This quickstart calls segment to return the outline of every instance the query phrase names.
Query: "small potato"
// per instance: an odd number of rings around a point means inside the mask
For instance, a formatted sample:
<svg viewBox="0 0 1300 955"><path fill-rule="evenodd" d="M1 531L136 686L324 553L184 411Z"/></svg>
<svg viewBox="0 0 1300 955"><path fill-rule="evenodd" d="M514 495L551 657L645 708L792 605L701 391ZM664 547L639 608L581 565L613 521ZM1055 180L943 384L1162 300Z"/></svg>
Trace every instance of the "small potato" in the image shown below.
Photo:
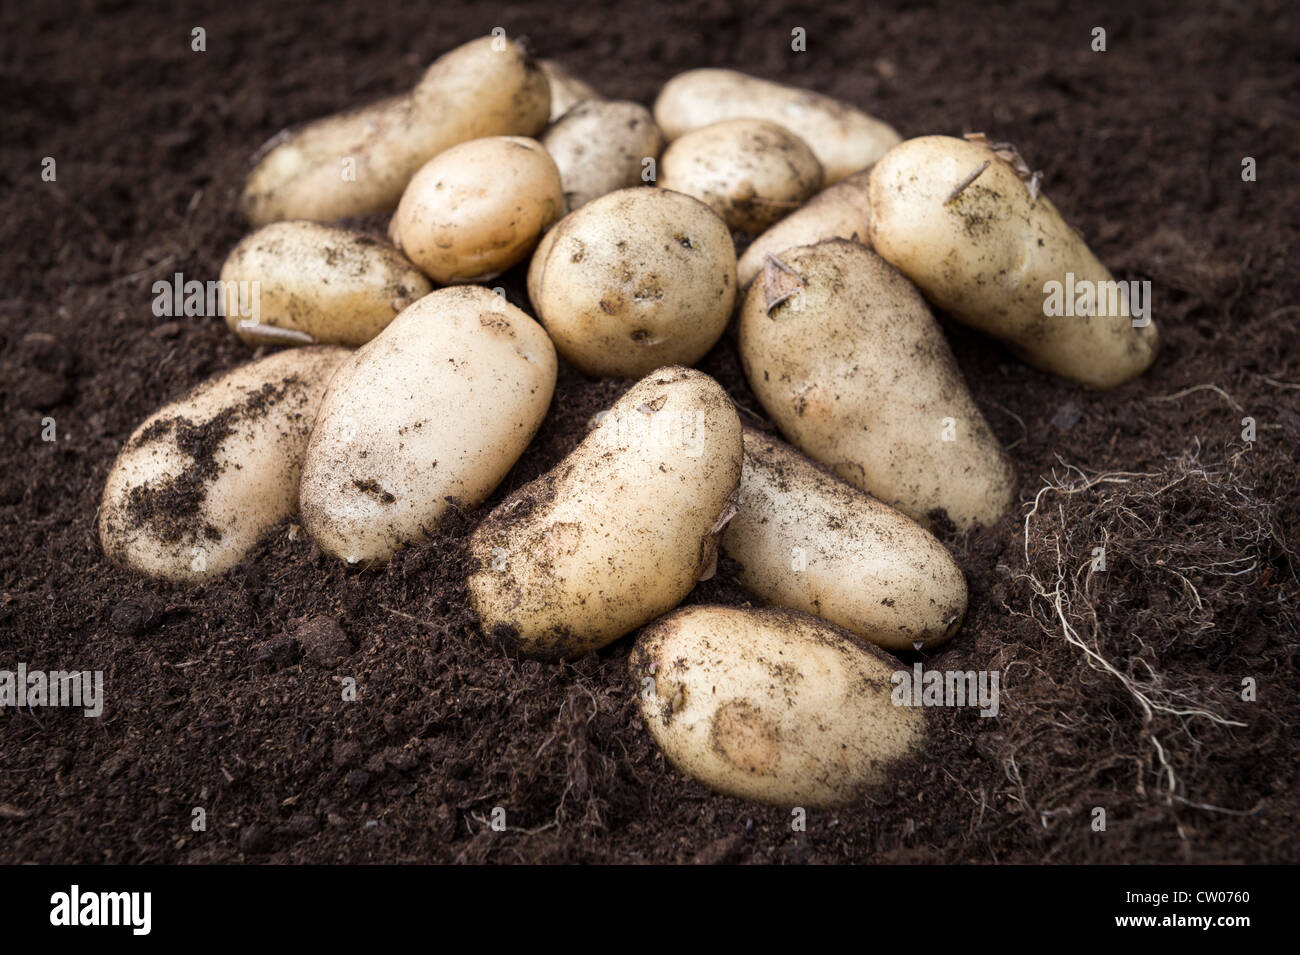
<svg viewBox="0 0 1300 955"><path fill-rule="evenodd" d="M538 65L548 81L550 93L550 105L549 122L553 124L580 103L599 98L596 92L590 85L576 77L558 62L551 60L540 60Z"/></svg>
<svg viewBox="0 0 1300 955"><path fill-rule="evenodd" d="M589 100L575 106L544 134L542 143L560 170L568 209L572 211L592 200L615 190L641 184L645 158L656 159L663 147L663 139L649 111L639 104L626 101Z"/></svg>
<svg viewBox="0 0 1300 955"><path fill-rule="evenodd" d="M440 284L484 282L523 260L532 252L545 229L564 214L564 194L559 170L544 148L535 140L516 137L493 137L474 140L446 150L419 170L404 193L389 230L395 244L423 271Z"/></svg>
<svg viewBox="0 0 1300 955"><path fill-rule="evenodd" d="M941 330L919 293L904 277L863 246L841 239L787 251L769 263L747 293L739 318L739 351L750 386L785 436L804 453L828 466L835 474L927 526L947 520L961 530L994 523L1012 506L1015 490L1013 467L970 395Z"/></svg>
<svg viewBox="0 0 1300 955"><path fill-rule="evenodd" d="M866 169L851 175L814 196L800 208L766 230L751 243L739 260L737 268L740 287L745 289L763 269L768 254L777 255L790 248L812 245L832 239L839 238L869 245L870 207L867 194L867 183L870 170Z"/></svg>
<svg viewBox="0 0 1300 955"><path fill-rule="evenodd" d="M593 201L563 219L543 240L533 258L528 273L528 290L534 308L564 358L589 376L639 377L667 364L691 365L704 356L724 332L735 300L735 249L727 226L709 207L686 195L654 188L618 190Z"/></svg>
<svg viewBox="0 0 1300 955"><path fill-rule="evenodd" d="M937 539L905 515L822 471L788 445L746 427L744 434L745 455L738 510L725 529L721 544L726 553L743 566L738 581L766 602L815 614L887 649L905 650L942 644L959 629L968 602L965 578L954 559Z"/></svg>
<svg viewBox="0 0 1300 955"><path fill-rule="evenodd" d="M426 161L458 143L495 135L534 136L545 127L550 107L550 91L544 73L517 43L486 36L452 50L433 63L412 92L317 121L277 136L249 176L240 203L244 215L254 227L285 219L331 220L393 210L412 177Z"/></svg>
<svg viewBox="0 0 1300 955"><path fill-rule="evenodd" d="M234 566L276 525L296 512L299 471L318 406L330 378L350 352L336 347L308 347L279 352L237 368L207 382L150 416L136 429L116 459L106 482L98 521L101 546L111 561L151 576L190 583L217 576Z"/></svg>
<svg viewBox="0 0 1300 955"><path fill-rule="evenodd" d="M643 629L628 659L629 672L647 730L671 763L679 770L718 792L780 807L835 808L858 802L904 761L918 754L926 736L922 709L893 705L890 678L903 667L890 656L824 621L795 611L699 605L680 609Z"/></svg>
<svg viewBox="0 0 1300 955"><path fill-rule="evenodd" d="M893 128L848 104L824 95L764 80L735 71L720 69L696 69L677 75L665 85L654 106L654 117L670 143L690 131L726 120L742 118L767 120L785 127L806 142L821 163L827 186L872 164L901 139Z"/></svg>
<svg viewBox="0 0 1300 955"><path fill-rule="evenodd" d="M741 474L741 423L727 395L712 378L687 368L661 368L633 386L599 421L597 428L554 469L514 493L493 511L470 536L469 595L484 634L502 640L523 655L543 658L574 657L605 645L679 604L701 577L713 573L717 539Z"/></svg>
<svg viewBox="0 0 1300 955"><path fill-rule="evenodd" d="M227 324L247 345L327 343L360 346L382 331L400 311L432 290L432 284L397 250L366 234L306 221L272 223L244 238L232 251L221 270L221 283L257 283L258 316L252 321L227 308Z"/></svg>
<svg viewBox="0 0 1300 955"><path fill-rule="evenodd" d="M783 127L763 120L735 119L710 125L687 133L671 143L661 159L659 183L662 188L688 194L706 203L733 228L755 236L795 209L822 187L823 175L821 165L806 143Z"/></svg>
<svg viewBox="0 0 1300 955"><path fill-rule="evenodd" d="M379 335L340 368L324 400L304 460L300 492L303 526L323 551L351 563L387 560L400 546L423 539L436 528L448 505L470 510L480 504L501 481L531 441L548 408L557 374L554 349L541 327L503 298L482 287L455 287L436 291L407 308Z"/></svg>
<svg viewBox="0 0 1300 955"><path fill-rule="evenodd" d="M892 149L872 171L869 189L872 209L871 242L881 256L907 275L931 301L957 319L999 339L1030 365L1094 388L1112 388L1131 380L1151 366L1158 348L1158 334L1148 315L1137 317L1110 274L1045 196L1036 193L1008 157L1019 158L1004 148L943 136L929 136L910 140ZM1048 314L1049 286L1097 291L1095 315L1086 306L1074 314Z"/></svg>

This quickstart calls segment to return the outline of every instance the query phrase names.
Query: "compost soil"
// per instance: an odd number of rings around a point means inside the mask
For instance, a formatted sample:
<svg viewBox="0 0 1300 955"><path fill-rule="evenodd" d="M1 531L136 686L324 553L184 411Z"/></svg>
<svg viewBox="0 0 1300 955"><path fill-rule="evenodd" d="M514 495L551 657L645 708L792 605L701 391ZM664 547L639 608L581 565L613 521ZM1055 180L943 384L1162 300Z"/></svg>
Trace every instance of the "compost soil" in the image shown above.
<svg viewBox="0 0 1300 955"><path fill-rule="evenodd" d="M259 9L213 2L164 10L122 2L51 2L0 12L3 219L0 265L0 668L104 670L103 716L50 708L0 710L0 862L1300 862L1296 579L1300 358L1295 257L1300 205L1300 11L1288 2L959 5L867 3L443 4L279 1ZM790 813L713 794L669 767L639 723L626 665L632 637L568 664L522 661L477 632L462 586L464 537L485 512L452 514L435 537L375 571L351 570L319 553L299 527L284 523L235 570L198 588L161 584L108 565L94 532L99 496L114 456L139 422L167 401L254 355L216 318L155 317L152 284L179 274L206 282L246 230L235 210L251 154L280 128L409 88L437 55L499 25L613 96L651 103L662 82L688 67L725 66L823 91L860 104L907 134L978 132L1016 143L1059 208L1122 279L1150 280L1164 348L1149 373L1115 392L1095 393L1026 367L989 339L941 318L972 392L1018 466L1018 507L997 526L968 535L940 532L969 577L971 602L963 630L944 648L902 663L1002 674L998 717L967 708L930 708L927 750L859 806L809 813L806 831L792 831ZM548 420L488 506L561 460L628 383L591 380L563 366ZM762 421L729 334L700 365L731 392L747 421ZM751 603L727 559L689 602ZM527 305L517 272L506 280L514 301ZM807 52L791 51L793 28L806 29ZM193 28L206 30L206 52L192 50ZM56 161L56 181L41 179L44 158ZM1106 52L1093 51L1095 27L1106 30ZM489 826L495 808L505 809L506 831Z"/></svg>

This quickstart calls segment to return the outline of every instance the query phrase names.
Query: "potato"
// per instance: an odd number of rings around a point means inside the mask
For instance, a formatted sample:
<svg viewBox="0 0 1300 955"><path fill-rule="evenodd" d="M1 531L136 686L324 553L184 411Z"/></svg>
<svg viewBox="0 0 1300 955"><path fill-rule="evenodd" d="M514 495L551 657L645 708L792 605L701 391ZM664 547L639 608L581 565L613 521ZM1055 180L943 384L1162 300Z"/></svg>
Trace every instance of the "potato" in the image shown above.
<svg viewBox="0 0 1300 955"><path fill-rule="evenodd" d="M330 377L350 352L338 347L311 347L281 351L213 378L150 416L136 429L119 454L106 480L98 522L101 547L113 562L153 577L192 583L218 575L233 567L277 524L296 512L299 471L317 409Z"/></svg>
<svg viewBox="0 0 1300 955"><path fill-rule="evenodd" d="M696 69L678 75L666 84L655 103L654 116L669 142L691 131L725 120L743 118L767 120L785 127L806 142L823 166L826 185L833 183L876 162L890 148L900 141L899 135L886 124L845 103L822 94L782 85L725 69Z"/></svg>
<svg viewBox="0 0 1300 955"><path fill-rule="evenodd" d="M446 150L422 167L403 194L390 228L390 238L420 269L440 284L477 282L488 280L526 258L534 249L544 229L564 214L564 194L559 170L545 149L535 140L517 137L491 137L474 140Z"/></svg>
<svg viewBox="0 0 1300 955"><path fill-rule="evenodd" d="M919 753L926 733L922 709L893 705L890 676L902 666L888 655L824 621L795 611L698 605L678 610L641 631L629 659L629 672L638 695L641 717L654 740L675 768L722 793L782 807L833 808L858 802L904 760Z"/></svg>
<svg viewBox="0 0 1300 955"><path fill-rule="evenodd" d="M250 175L240 201L244 216L255 226L286 219L327 220L393 210L411 178L428 160L454 145L477 138L500 135L534 136L544 128L550 110L550 92L545 75L517 43L486 36L458 47L435 61L412 92L317 121L277 136Z"/></svg>
<svg viewBox="0 0 1300 955"><path fill-rule="evenodd" d="M270 224L244 238L232 251L221 269L221 283L257 283L258 318L252 321L227 307L227 324L247 345L331 343L358 346L372 339L404 308L433 289L431 283L400 252L366 234L305 221L290 221Z"/></svg>
<svg viewBox="0 0 1300 955"><path fill-rule="evenodd" d="M704 204L684 194L643 187L615 191L593 201L563 219L544 239L533 257L528 274L528 290L534 308L563 357L589 376L639 377L667 364L691 365L705 355L724 332L735 300L735 249L726 224Z"/></svg>
<svg viewBox="0 0 1300 955"><path fill-rule="evenodd" d="M1013 468L968 391L943 334L916 288L867 248L841 239L785 251L750 287L739 315L739 347L744 370L756 395L786 437L809 456L827 465L835 474L928 526L948 519L958 530L994 523L1010 507L1015 493Z"/></svg>
<svg viewBox="0 0 1300 955"><path fill-rule="evenodd" d="M574 657L603 646L679 604L701 576L713 573L717 537L740 477L742 448L739 419L725 391L707 375L688 369L668 366L650 374L626 392L577 448L551 471L512 494L488 516L470 537L469 595L484 634L501 640L517 653L540 658Z"/></svg>
<svg viewBox="0 0 1300 955"><path fill-rule="evenodd" d="M402 312L380 335L358 351L339 370L322 403L303 466L300 495L303 526L324 551L349 563L384 561L404 545L431 534L449 505L470 510L485 500L526 449L547 411L556 379L555 351L541 327L502 297L480 287L453 287L432 292Z"/></svg>
<svg viewBox="0 0 1300 955"><path fill-rule="evenodd" d="M814 196L800 208L772 226L755 239L740 258L737 268L740 287L745 289L763 269L768 254L777 255L790 248L816 244L836 237L869 245L870 208L867 195L867 182L870 170L866 169L851 175Z"/></svg>
<svg viewBox="0 0 1300 955"><path fill-rule="evenodd" d="M721 543L725 552L743 566L738 581L768 603L815 614L887 649L904 650L943 643L959 629L967 605L965 575L939 541L905 515L822 471L788 445L746 427L744 434L744 461L738 510L724 531Z"/></svg>
<svg viewBox="0 0 1300 955"><path fill-rule="evenodd" d="M599 99L598 95L590 85L571 74L565 67L553 60L542 60L537 63L547 80L550 92L550 103L549 122L554 124L574 107L588 100Z"/></svg>
<svg viewBox="0 0 1300 955"><path fill-rule="evenodd" d="M663 138L649 111L639 104L626 101L589 100L575 106L544 134L542 143L559 168L568 209L574 210L594 199L618 189L641 184L644 159L657 159L663 147Z"/></svg>
<svg viewBox="0 0 1300 955"><path fill-rule="evenodd" d="M1012 161L1020 158L1010 149L936 135L909 140L890 151L871 172L869 190L872 209L871 241L879 254L913 280L931 301L957 319L1001 340L1028 364L1094 388L1115 388L1148 369L1158 349L1158 334L1148 315L1136 318L1123 299L1107 304L1108 315L1047 315L1048 283L1114 290L1113 277L1044 195L1037 195L1036 180L1026 182Z"/></svg>

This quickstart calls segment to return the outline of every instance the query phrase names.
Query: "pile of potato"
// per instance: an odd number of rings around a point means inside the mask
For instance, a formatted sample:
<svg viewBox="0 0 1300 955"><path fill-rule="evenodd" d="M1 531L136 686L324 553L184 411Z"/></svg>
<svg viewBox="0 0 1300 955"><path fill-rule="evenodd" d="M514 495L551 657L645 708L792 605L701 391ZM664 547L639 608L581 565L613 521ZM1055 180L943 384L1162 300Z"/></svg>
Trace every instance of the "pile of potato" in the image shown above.
<svg viewBox="0 0 1300 955"><path fill-rule="evenodd" d="M230 252L221 280L261 283L260 319L230 324L248 345L293 345L217 377L150 417L131 435L108 477L98 524L105 554L140 573L196 583L232 568L271 529L294 514L324 554L367 567L432 534L446 509L481 506L529 446L552 402L559 356L589 376L637 379L565 460L485 514L469 538L468 592L484 634L527 656L571 659L641 630L628 662L648 730L674 765L718 790L779 805L830 806L853 802L923 743L923 711L890 703L891 651L936 646L959 630L967 605L966 579L930 528L994 525L1015 502L1014 468L969 391L930 306L1002 340L1028 363L1093 387L1113 387L1142 372L1155 357L1156 329L1124 318L1045 318L1041 291L1048 280L1111 278L1006 145L934 135L904 141L888 126L841 101L723 70L692 70L667 83L653 108L604 99L555 64L536 63L516 44L495 35L443 55L409 93L278 136L249 176L241 207L256 230ZM733 400L713 378L692 369L734 321L745 376L784 441L742 423ZM741 566L739 579L766 609L678 605L715 570L719 547ZM526 261L531 316L482 284ZM376 211L391 213L389 243L327 223ZM736 233L752 240L737 262Z"/></svg>

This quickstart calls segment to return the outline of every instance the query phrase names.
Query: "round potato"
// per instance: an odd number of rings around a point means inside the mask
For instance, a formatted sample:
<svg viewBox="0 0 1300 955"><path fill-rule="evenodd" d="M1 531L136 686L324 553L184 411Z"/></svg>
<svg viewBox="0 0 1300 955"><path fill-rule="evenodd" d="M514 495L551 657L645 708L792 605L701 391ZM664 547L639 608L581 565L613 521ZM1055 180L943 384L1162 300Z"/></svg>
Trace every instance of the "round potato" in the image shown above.
<svg viewBox="0 0 1300 955"><path fill-rule="evenodd" d="M490 137L471 141L444 151L419 170L404 193L390 227L390 235L398 246L420 269L440 284L465 283L488 280L529 256L544 230L564 213L564 194L559 170L545 149L535 140L516 137Z"/></svg>
<svg viewBox="0 0 1300 955"><path fill-rule="evenodd" d="M665 85L655 103L654 116L669 142L691 131L726 120L742 118L767 120L785 127L806 142L821 163L827 185L871 165L902 138L890 126L841 101L811 91L790 87L726 69L696 69L677 75Z"/></svg>
<svg viewBox="0 0 1300 955"><path fill-rule="evenodd" d="M554 348L539 325L503 298L479 286L440 289L414 303L340 368L323 401L303 465L300 495L303 525L322 550L349 563L384 561L403 545L423 539L436 528L447 506L473 509L491 493L530 443L548 408L557 374Z"/></svg>
<svg viewBox="0 0 1300 955"><path fill-rule="evenodd" d="M271 223L244 238L229 255L220 272L227 303L240 282L256 288L254 317L245 316L228 306L226 320L231 329L247 344L341 344L356 347L374 338L403 309L432 290L432 283L395 249L365 234L306 221Z"/></svg>
<svg viewBox="0 0 1300 955"><path fill-rule="evenodd" d="M296 512L299 471L317 409L329 379L350 352L340 347L309 347L278 352L214 378L150 416L136 429L115 461L106 482L98 522L101 547L112 561L147 575L176 581L195 582L219 575L237 564L273 527Z"/></svg>
<svg viewBox="0 0 1300 955"><path fill-rule="evenodd" d="M671 367L656 371L632 387L599 422L595 430L553 470L519 490L494 509L470 537L469 595L484 634L501 640L522 655L544 658L573 657L605 645L679 604L701 576L713 573L718 535L741 474L741 424L728 396L712 378L690 369Z"/></svg>
<svg viewBox="0 0 1300 955"><path fill-rule="evenodd" d="M649 111L639 104L626 101L589 100L576 105L546 132L541 142L559 168L568 209L572 211L601 196L616 190L641 184L645 158L656 159L663 147L663 139Z"/></svg>
<svg viewBox="0 0 1300 955"><path fill-rule="evenodd" d="M792 443L845 480L927 525L949 521L959 530L994 523L1010 508L1015 492L1013 467L969 393L941 330L919 293L906 279L863 245L834 239L818 245L793 249L769 260L763 274L750 287L739 317L739 348L747 380L769 414Z"/></svg>
<svg viewBox="0 0 1300 955"><path fill-rule="evenodd" d="M667 364L690 365L702 358L723 334L735 301L735 248L725 223L703 203L683 194L645 187L611 192L569 215L547 234L531 261L527 286L535 310L563 357L586 374L597 377L639 377Z"/></svg>
<svg viewBox="0 0 1300 955"><path fill-rule="evenodd" d="M886 649L903 650L939 645L958 631L967 606L966 579L953 558L937 539L905 515L822 471L788 445L746 427L744 434L744 462L738 509L721 538L724 551L743 566L738 581L768 603L816 614Z"/></svg>
<svg viewBox="0 0 1300 955"><path fill-rule="evenodd" d="M780 807L833 808L858 802L904 761L919 753L926 734L922 709L893 705L890 679L902 666L886 654L822 620L795 611L698 605L682 609L646 627L637 640L628 662L645 726L674 767L718 792Z"/></svg>
<svg viewBox="0 0 1300 955"><path fill-rule="evenodd" d="M736 118L688 132L672 142L662 156L659 181L660 187L694 196L709 205L732 228L755 236L795 209L822 187L823 175L821 165L806 143L782 126L762 120Z"/></svg>
<svg viewBox="0 0 1300 955"><path fill-rule="evenodd" d="M539 60L538 65L548 82L550 93L550 103L549 122L554 124L575 106L588 100L599 99L598 95L590 85L571 74L565 67L553 60Z"/></svg>
<svg viewBox="0 0 1300 955"><path fill-rule="evenodd" d="M1005 342L1018 356L1035 367L1100 390L1119 386L1145 371L1155 359L1159 339L1145 302L1146 315L1138 315L1125 283L1117 283L1045 196L1038 194L1036 179L1026 179L1023 161L1005 144L987 144L938 135L909 140L891 150L872 171L869 189L872 209L871 242L880 255L908 276L930 300L957 319ZM1052 286L1058 293L1057 309L1052 306Z"/></svg>

